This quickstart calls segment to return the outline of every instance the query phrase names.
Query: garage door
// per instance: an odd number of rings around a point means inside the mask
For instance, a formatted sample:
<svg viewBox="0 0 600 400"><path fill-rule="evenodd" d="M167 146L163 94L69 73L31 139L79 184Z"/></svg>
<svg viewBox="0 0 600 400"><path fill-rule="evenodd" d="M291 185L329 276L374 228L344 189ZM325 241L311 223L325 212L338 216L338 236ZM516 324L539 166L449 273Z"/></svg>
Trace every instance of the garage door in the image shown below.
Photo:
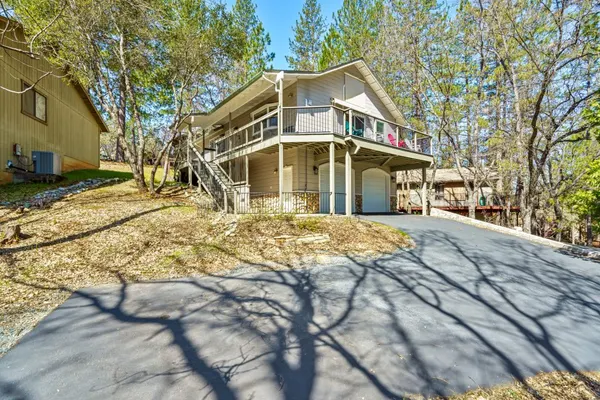
<svg viewBox="0 0 600 400"><path fill-rule="evenodd" d="M366 169L362 174L363 196L363 212L385 212L389 211L389 197L390 175L381 169Z"/></svg>

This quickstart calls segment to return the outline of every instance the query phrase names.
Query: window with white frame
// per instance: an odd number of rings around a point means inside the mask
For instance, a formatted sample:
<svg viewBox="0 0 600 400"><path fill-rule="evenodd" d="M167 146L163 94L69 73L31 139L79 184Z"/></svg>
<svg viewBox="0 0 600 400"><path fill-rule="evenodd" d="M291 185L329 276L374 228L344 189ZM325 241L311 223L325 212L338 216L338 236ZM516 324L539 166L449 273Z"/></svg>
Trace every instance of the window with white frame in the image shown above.
<svg viewBox="0 0 600 400"><path fill-rule="evenodd" d="M364 84L365 82L361 79L347 73L344 73L344 100L354 105L361 107L365 107L366 99Z"/></svg>
<svg viewBox="0 0 600 400"><path fill-rule="evenodd" d="M444 191L445 187L444 184L438 183L434 185L435 193L435 200L444 200Z"/></svg>
<svg viewBox="0 0 600 400"><path fill-rule="evenodd" d="M272 130L277 128L277 113L269 118L262 121L261 125L255 124L254 127L254 135L260 134L260 126L262 125L263 130ZM278 105L277 103L271 103L263 106L251 113L252 119L253 121L259 119L269 113L276 110Z"/></svg>
<svg viewBox="0 0 600 400"><path fill-rule="evenodd" d="M382 121L376 121L376 140L379 142L383 143L384 141L384 122Z"/></svg>

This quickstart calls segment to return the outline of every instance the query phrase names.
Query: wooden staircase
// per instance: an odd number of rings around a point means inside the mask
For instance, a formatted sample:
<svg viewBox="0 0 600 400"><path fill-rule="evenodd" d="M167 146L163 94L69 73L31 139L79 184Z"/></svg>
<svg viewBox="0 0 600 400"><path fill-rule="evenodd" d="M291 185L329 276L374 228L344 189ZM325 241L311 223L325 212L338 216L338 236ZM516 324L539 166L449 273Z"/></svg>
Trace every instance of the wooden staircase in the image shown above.
<svg viewBox="0 0 600 400"><path fill-rule="evenodd" d="M216 161L207 161L193 144L189 144L189 158L192 171L198 179L199 184L213 199L216 207L221 210L227 212L235 212L234 207L234 199L236 190L233 186L233 182Z"/></svg>

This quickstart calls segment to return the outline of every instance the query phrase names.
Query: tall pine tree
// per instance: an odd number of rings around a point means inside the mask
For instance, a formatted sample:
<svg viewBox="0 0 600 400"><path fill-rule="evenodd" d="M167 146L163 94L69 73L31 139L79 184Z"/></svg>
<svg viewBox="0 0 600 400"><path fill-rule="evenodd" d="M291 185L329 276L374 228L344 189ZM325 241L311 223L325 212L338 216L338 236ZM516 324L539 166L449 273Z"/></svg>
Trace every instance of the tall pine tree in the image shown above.
<svg viewBox="0 0 600 400"><path fill-rule="evenodd" d="M377 40L379 24L383 14L383 0L344 0L342 7L333 15L333 22L324 40L323 50L319 59L319 68L326 68L339 63L362 57L367 57L373 44Z"/></svg>
<svg viewBox="0 0 600 400"><path fill-rule="evenodd" d="M232 18L234 26L239 30L238 34L240 35L245 46L243 50L241 59L235 63L230 75L230 83L233 89L243 84L256 74L272 66L275 54L268 51L268 47L271 43L270 35L266 32L262 23L256 13L256 5L250 0L236 0L232 10Z"/></svg>
<svg viewBox="0 0 600 400"><path fill-rule="evenodd" d="M296 21L294 28L294 39L289 39L289 44L292 55L285 58L292 69L309 70L313 71L318 69L319 56L321 49L323 35L326 29L325 21L321 13L321 7L317 0L306 0L299 15L300 19Z"/></svg>

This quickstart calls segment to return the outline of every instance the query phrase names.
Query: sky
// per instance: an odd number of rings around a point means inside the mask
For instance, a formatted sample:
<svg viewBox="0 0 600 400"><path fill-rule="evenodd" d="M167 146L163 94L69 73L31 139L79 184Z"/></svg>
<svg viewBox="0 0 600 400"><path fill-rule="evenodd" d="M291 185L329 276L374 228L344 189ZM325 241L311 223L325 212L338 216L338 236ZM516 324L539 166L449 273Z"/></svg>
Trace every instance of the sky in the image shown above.
<svg viewBox="0 0 600 400"><path fill-rule="evenodd" d="M257 13L265 28L271 37L271 45L268 50L276 53L273 65L274 69L283 69L289 67L284 57L289 54L289 40L293 35L292 29L299 16L304 0L253 0L257 7ZM331 15L341 7L343 0L320 0L322 15L326 18L327 22L331 22ZM231 7L235 2L235 0L227 0L227 4Z"/></svg>

